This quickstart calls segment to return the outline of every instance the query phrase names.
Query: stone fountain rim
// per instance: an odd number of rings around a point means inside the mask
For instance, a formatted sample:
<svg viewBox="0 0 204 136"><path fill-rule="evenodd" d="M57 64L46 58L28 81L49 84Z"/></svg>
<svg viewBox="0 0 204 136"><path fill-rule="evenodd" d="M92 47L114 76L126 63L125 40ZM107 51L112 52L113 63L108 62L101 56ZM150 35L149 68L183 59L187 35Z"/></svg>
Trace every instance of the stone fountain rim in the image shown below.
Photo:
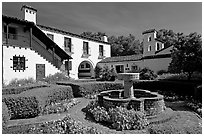
<svg viewBox="0 0 204 136"><path fill-rule="evenodd" d="M121 99L115 98L111 98L108 96L104 95L103 98L103 99L113 101L123 101L124 102L134 100L132 101L137 101L152 100L158 100L163 99L163 95L161 95L155 92L152 92L148 90L138 89L134 89L135 92L135 90L138 91L143 91L157 96L155 97L150 97L136 98L125 98ZM107 93L115 91L115 92L120 91L118 92L122 92L125 90L107 90L109 91L104 91L99 94L99 95L104 94L108 94Z"/></svg>

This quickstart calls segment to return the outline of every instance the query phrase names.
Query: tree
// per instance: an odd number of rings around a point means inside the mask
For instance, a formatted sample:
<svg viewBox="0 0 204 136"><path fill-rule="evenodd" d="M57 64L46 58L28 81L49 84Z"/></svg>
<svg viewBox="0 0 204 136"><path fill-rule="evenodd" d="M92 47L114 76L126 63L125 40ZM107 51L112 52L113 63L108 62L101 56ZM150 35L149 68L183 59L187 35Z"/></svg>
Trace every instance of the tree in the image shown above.
<svg viewBox="0 0 204 136"><path fill-rule="evenodd" d="M190 35L185 35L182 33L178 33L177 35L177 39L174 41L175 43L172 50L172 60L169 67L169 71L177 73L186 72L188 77L188 80L190 80L193 73L193 72L197 71L201 72L202 70L202 44L201 35L195 32L193 33L188 34Z"/></svg>

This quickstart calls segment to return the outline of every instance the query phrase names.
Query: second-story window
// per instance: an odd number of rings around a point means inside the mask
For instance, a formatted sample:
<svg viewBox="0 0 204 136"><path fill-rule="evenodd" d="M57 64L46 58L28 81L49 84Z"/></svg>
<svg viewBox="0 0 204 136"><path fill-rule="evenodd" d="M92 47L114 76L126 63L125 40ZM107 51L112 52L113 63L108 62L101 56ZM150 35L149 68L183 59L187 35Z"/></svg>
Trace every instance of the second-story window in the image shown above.
<svg viewBox="0 0 204 136"><path fill-rule="evenodd" d="M99 45L99 56L104 56L104 50L103 45Z"/></svg>
<svg viewBox="0 0 204 136"><path fill-rule="evenodd" d="M54 35L52 34L47 33L47 35L50 39L54 41Z"/></svg>
<svg viewBox="0 0 204 136"><path fill-rule="evenodd" d="M89 47L88 42L83 42L83 54L87 55L91 52L89 52Z"/></svg>
<svg viewBox="0 0 204 136"><path fill-rule="evenodd" d="M152 41L151 40L151 36L148 37L148 42Z"/></svg>
<svg viewBox="0 0 204 136"><path fill-rule="evenodd" d="M64 47L65 51L72 52L72 48L71 47L72 43L71 42L71 38L64 37Z"/></svg>

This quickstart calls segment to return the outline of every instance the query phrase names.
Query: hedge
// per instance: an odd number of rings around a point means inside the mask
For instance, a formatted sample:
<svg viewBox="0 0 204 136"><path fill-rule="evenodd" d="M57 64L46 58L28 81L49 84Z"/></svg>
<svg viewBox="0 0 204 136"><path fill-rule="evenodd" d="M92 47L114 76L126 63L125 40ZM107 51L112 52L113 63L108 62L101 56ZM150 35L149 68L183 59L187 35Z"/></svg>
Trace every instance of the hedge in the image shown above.
<svg viewBox="0 0 204 136"><path fill-rule="evenodd" d="M23 92L31 89L38 88L47 87L51 85L31 85L29 86L15 87L8 87L2 88L2 95L17 94L19 94Z"/></svg>
<svg viewBox="0 0 204 136"><path fill-rule="evenodd" d="M123 88L123 83L109 82L80 82L76 83L68 82L59 82L56 84L63 85L67 85L71 86L73 91L74 97L85 97L86 95L90 95L97 94L102 91L110 90L114 90L123 89L124 87Z"/></svg>
<svg viewBox="0 0 204 136"><path fill-rule="evenodd" d="M5 103L6 102L2 102L2 128L4 129L6 126L8 121L10 120L11 116L9 111Z"/></svg>
<svg viewBox="0 0 204 136"><path fill-rule="evenodd" d="M11 119L21 119L35 117L39 114L39 111L38 102L35 97L6 97L8 98L4 98L3 101L7 106L9 110L11 113Z"/></svg>
<svg viewBox="0 0 204 136"><path fill-rule="evenodd" d="M161 90L159 91L174 92L176 94L183 96L191 96L195 97L196 96L195 92L196 94L196 87L200 84L202 84L198 82L194 82L190 81L191 82L185 81L171 81L165 80L161 80L159 81L144 81L134 82L134 83L133 87L136 88L140 89L144 89L152 91L156 91Z"/></svg>
<svg viewBox="0 0 204 136"><path fill-rule="evenodd" d="M32 117L38 116L41 111L47 106L53 103L56 103L62 100L69 99L73 98L73 94L72 89L70 86L51 86L49 87L39 88L28 90L16 95L4 95L3 98L3 102L5 102L8 108L11 113L11 119L29 118Z"/></svg>

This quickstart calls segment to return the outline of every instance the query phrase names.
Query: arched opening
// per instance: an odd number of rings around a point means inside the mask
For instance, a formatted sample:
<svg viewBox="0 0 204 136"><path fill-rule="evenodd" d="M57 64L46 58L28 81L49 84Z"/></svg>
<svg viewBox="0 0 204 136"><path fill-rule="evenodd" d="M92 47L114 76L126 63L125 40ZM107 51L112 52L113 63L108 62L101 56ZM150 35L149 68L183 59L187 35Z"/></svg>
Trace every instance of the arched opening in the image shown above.
<svg viewBox="0 0 204 136"><path fill-rule="evenodd" d="M93 66L89 61L84 61L82 62L81 62L78 68L78 78L81 79L90 79L90 78L94 77L94 73Z"/></svg>

